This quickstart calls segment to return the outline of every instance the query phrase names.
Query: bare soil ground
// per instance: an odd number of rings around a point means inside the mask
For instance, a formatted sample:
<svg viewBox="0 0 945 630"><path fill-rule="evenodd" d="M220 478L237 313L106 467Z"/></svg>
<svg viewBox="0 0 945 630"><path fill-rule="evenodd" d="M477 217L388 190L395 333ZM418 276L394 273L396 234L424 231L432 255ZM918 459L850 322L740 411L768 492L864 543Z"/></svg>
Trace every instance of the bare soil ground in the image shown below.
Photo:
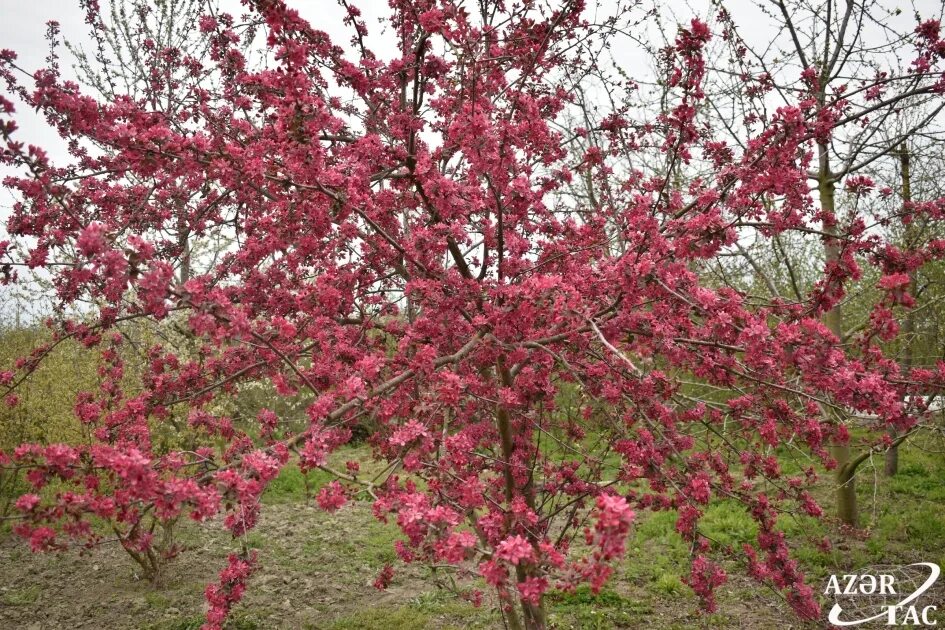
<svg viewBox="0 0 945 630"><path fill-rule="evenodd" d="M197 628L205 610L203 590L225 564L226 555L234 550L233 542L219 525L190 525L181 532L187 550L171 562L165 583L158 587L138 578L135 565L117 545L109 545L82 556L78 551L34 555L22 541L8 535L0 544L0 628L23 628L29 630L79 628L145 628L176 629ZM334 619L364 607L407 601L424 590L418 569L403 567L390 591L378 592L372 585L379 561L393 552L386 549L360 550L380 528L364 505L355 504L332 517L309 505L275 504L266 507L257 530L250 536L249 543L260 548L261 567L251 580L251 588L231 624L235 628L320 628L330 626Z"/></svg>
<svg viewBox="0 0 945 630"><path fill-rule="evenodd" d="M234 614L229 626L238 630L278 628L374 628L385 630L400 628L500 628L502 623L487 600L480 610L430 586L423 568L399 565L391 588L381 593L371 586L379 568L394 558L389 543L396 532L373 519L366 504L353 504L330 516L310 505L281 503L267 506L249 542L260 547L261 568L253 577L246 597ZM190 524L180 534L188 549L170 565L166 582L158 588L137 577L134 564L117 545L107 545L84 555L76 551L34 555L20 539L5 535L0 545L0 628L31 630L116 629L188 630L199 627L204 613L203 589L216 575L234 544L219 526ZM602 597L579 592L577 596L553 598L550 604L552 622L558 627L686 628L690 627L787 628L802 626L782 622L789 617L782 602L736 580L723 589L719 613L709 616L700 613L694 597L681 591L656 598L631 580L621 580ZM756 591L746 599L743 586Z"/></svg>
<svg viewBox="0 0 945 630"><path fill-rule="evenodd" d="M260 567L251 580L244 601L232 612L229 630L307 629L344 630L485 629L504 628L493 599L486 599L480 609L436 587L425 567L398 563L393 548L398 528L375 521L368 502L351 502L333 515L316 508L298 470L287 469L268 489L259 525L244 540L259 551ZM190 522L180 527L178 539L187 549L169 565L164 583L157 587L136 576L136 565L114 542L82 555L76 551L33 555L25 542L0 528L0 630L54 630L89 629L198 630L205 612L203 592L238 546L217 521L201 525ZM595 595L585 588L571 594L550 592L546 600L550 627L562 629L633 628L667 630L710 628L757 630L803 630L828 627L825 622L802 624L791 614L781 595L748 579L734 561L727 565L729 581L717 591L718 610L710 615L700 611L698 601L679 577L688 570L689 546L675 533L675 513L640 514L628 542L628 555L604 591ZM933 561L945 568L945 461L939 451L906 450L899 476L886 481L866 470L859 488L865 529L855 536L844 534L832 522L785 519L782 525L811 585L822 592L830 574L850 573L864 567ZM701 526L711 539L730 549L753 542L758 530L743 508L723 501L708 507ZM937 604L939 626L945 621L945 577L940 579L923 604ZM395 565L395 577L388 591L378 592L371 584L387 563ZM821 551L815 543L825 536L833 542L833 551ZM829 488L826 484L820 497L829 506ZM825 613L833 602L822 597ZM357 458L354 450L339 457Z"/></svg>

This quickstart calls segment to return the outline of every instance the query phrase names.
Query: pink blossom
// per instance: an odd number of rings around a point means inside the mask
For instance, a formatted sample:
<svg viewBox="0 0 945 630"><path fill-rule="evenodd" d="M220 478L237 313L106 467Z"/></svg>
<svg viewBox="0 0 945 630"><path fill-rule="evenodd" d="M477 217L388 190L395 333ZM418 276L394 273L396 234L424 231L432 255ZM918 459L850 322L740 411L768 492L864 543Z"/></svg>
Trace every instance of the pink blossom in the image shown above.
<svg viewBox="0 0 945 630"><path fill-rule="evenodd" d="M487 583L493 586L499 586L505 583L508 578L508 572L506 568L503 564L493 560L489 560L480 564L478 570Z"/></svg>
<svg viewBox="0 0 945 630"><path fill-rule="evenodd" d="M106 235L106 229L104 225L100 223L91 223L81 231L76 243L77 247L82 254L88 257L91 257L104 251L107 245L105 237Z"/></svg>
<svg viewBox="0 0 945 630"><path fill-rule="evenodd" d="M35 494L24 494L19 497L15 503L15 507L22 512L31 512L40 502L40 497Z"/></svg>
<svg viewBox="0 0 945 630"><path fill-rule="evenodd" d="M727 580L727 574L721 567L701 555L693 560L691 572L689 577L684 580L702 600L707 610L711 612L715 610L716 605L713 591Z"/></svg>
<svg viewBox="0 0 945 630"><path fill-rule="evenodd" d="M32 552L35 552L48 550L54 548L56 533L51 527L39 527L32 530L29 535L29 541Z"/></svg>
<svg viewBox="0 0 945 630"><path fill-rule="evenodd" d="M496 548L496 557L507 561L514 565L518 565L521 562L530 560L533 555L533 550L531 545L522 535L516 535L507 538L498 544Z"/></svg>
<svg viewBox="0 0 945 630"><path fill-rule="evenodd" d="M388 442L393 446L405 446L410 443L419 438L427 435L426 429L421 423L414 419L412 419L394 432Z"/></svg>
<svg viewBox="0 0 945 630"><path fill-rule="evenodd" d="M378 590L386 590L393 578L394 572L392 565L386 564L373 583L374 588Z"/></svg>
<svg viewBox="0 0 945 630"><path fill-rule="evenodd" d="M429 33L437 33L441 31L445 24L444 15L443 11L436 9L431 9L420 14L419 18L419 22L422 28Z"/></svg>
<svg viewBox="0 0 945 630"><path fill-rule="evenodd" d="M324 510L330 512L336 511L346 503L346 495L344 489L338 481L331 481L320 490L316 498L319 506Z"/></svg>
<svg viewBox="0 0 945 630"><path fill-rule="evenodd" d="M543 594L548 589L548 580L542 577L530 577L516 584L523 601L535 604L539 603Z"/></svg>

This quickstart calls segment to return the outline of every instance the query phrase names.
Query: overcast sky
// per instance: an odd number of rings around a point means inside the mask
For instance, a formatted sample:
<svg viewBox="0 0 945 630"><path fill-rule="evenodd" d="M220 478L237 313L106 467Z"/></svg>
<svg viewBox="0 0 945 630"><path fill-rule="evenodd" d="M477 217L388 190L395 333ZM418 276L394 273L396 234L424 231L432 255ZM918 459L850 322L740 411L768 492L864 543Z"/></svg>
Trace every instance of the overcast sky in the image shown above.
<svg viewBox="0 0 945 630"><path fill-rule="evenodd" d="M44 66L48 51L45 39L46 23L52 19L60 23L62 38L90 49L87 26L78 0L0 0L0 48L13 50L19 55L19 66L31 72ZM739 26L740 34L754 51L765 51L779 34L759 9L755 0L721 0ZM344 13L336 0L288 0L288 4L296 9L317 28L326 31L338 45L348 45L352 30L342 22ZM64 144L56 132L48 127L42 117L17 103L16 121L20 128L17 134L19 140L41 146L49 152L54 162L62 164L67 158ZM676 22L687 23L694 17L710 18L718 10L712 0L641 0L643 8L658 7L668 34L672 38ZM384 33L378 19L388 13L388 0L352 0L361 9L370 33L368 46L383 58L390 58L396 50L392 37ZM943 0L880 0L882 7L892 10L900 9L899 16L891 20L894 31L908 31L914 27L916 12L928 17L940 17L943 10ZM632 79L646 79L652 75L649 58L632 38L615 38L610 52ZM635 0L588 0L587 19L597 22L612 13L616 4ZM0 194L0 225L15 201L12 192L5 189ZM246 11L238 0L219 0L223 10L238 16ZM648 26L634 29L633 37L652 40L658 34L650 22ZM62 71L68 78L74 77L68 51L62 49ZM0 176L8 174L9 170L0 168ZM0 321L5 315L0 303ZM785 35L780 41L790 46ZM796 76L785 78L793 83ZM0 237L6 231L0 226ZM809 0L816 7L817 0Z"/></svg>
<svg viewBox="0 0 945 630"><path fill-rule="evenodd" d="M32 71L44 65L47 49L44 38L47 21L54 20L60 23L63 38L71 42L88 42L87 27L78 0L0 0L0 48L12 49L18 54L21 67ZM342 24L343 11L335 0L289 0L288 4L296 9L317 28L327 31L336 43L347 44L351 36L350 27ZM378 24L379 18L388 14L388 0L356 0L352 3L361 9L370 32L370 46L378 55L384 56L386 44L392 46L393 40L385 37ZM21 128L21 139L47 147L59 144L57 134L47 128L42 119L19 108L17 120ZM645 0L649 2L659 2L664 12L672 12L682 21L688 22L695 15L706 15L710 10L709 0L672 0L668 2L657 0ZM622 56L621 64L632 68L643 63L645 59L636 46L618 46L616 54ZM237 0L221 0L222 9L238 16L246 11ZM601 0L599 10L594 0L589 0L590 11L610 12L619 0ZM734 4L742 11L754 11L749 0L735 0ZM70 73L70 61L67 57L63 62L63 73Z"/></svg>
<svg viewBox="0 0 945 630"><path fill-rule="evenodd" d="M0 0L0 48L14 50L19 56L19 66L31 72L43 66L48 51L45 39L46 23L53 19L60 24L62 38L91 50L85 17L78 0ZM735 19L741 35L755 51L764 51L777 36L777 32L758 8L756 0L723 0L724 5ZM347 46L351 38L351 28L342 23L344 12L336 0L288 0L288 4L296 9L317 28L326 31L336 43ZM64 143L39 115L18 104L18 140L44 147L56 163L67 158ZM718 10L710 0L641 0L641 7L635 14L642 15L644 8L657 7L671 39L675 27L674 22L687 23L694 17L711 18ZM391 56L397 51L393 38L379 23L379 19L388 14L388 0L352 0L361 10L369 31L368 45L382 58ZM645 80L653 75L649 58L632 39L617 37L609 52L632 79ZM901 10L894 30L907 31L914 27L916 11L932 18L940 16L943 10L943 0L879 0L884 8ZM586 16L592 21L602 21L605 15L612 14L618 3L626 4L635 0L587 0ZM237 16L246 12L239 0L218 0L222 9ZM8 190L0 193L0 221L14 199ZM649 41L660 41L650 20L648 26L635 28L634 37L644 37L640 30L647 27ZM70 54L63 48L62 71L67 76L73 78ZM0 169L0 177L10 172L6 169ZM797 78L792 76L785 79L792 82ZM103 8L109 3L102 0Z"/></svg>
<svg viewBox="0 0 945 630"><path fill-rule="evenodd" d="M78 0L0 0L0 48L14 50L19 56L19 66L31 71L43 66L48 49L44 38L47 21L54 20L60 24L63 38L74 43L83 44L89 50L88 28ZM770 22L759 10L754 0L723 0L725 6L734 17L741 34L753 49L763 51L777 35ZM325 30L337 44L348 45L352 29L342 23L344 12L336 0L288 0L288 4L296 9L317 28ZM53 158L65 157L64 145L53 130L49 129L41 117L19 105L16 117L20 130L18 134L20 140L46 148ZM668 31L672 33L670 24L675 21L686 23L694 16L709 18L717 11L710 0L642 0L642 8L658 7ZM382 57L390 56L396 50L390 33L385 34L378 19L388 14L388 0L352 0L361 9L370 33L369 46ZM650 60L632 40L617 38L610 52L633 79L645 79L651 75ZM901 10L895 30L912 30L916 11L932 18L942 15L943 0L881 0L881 7ZM593 21L604 19L595 13L612 14L615 5L633 0L588 0L587 17ZM218 0L223 10L238 15L246 12L238 0ZM73 76L68 50L63 50L62 70L68 76ZM7 192L0 195L0 219L12 199ZM650 30L650 39L656 36L655 30Z"/></svg>
<svg viewBox="0 0 945 630"><path fill-rule="evenodd" d="M77 0L0 0L0 48L12 49L18 53L22 67L33 70L42 66L47 52L44 37L47 21L59 21L64 39L80 43L88 41L84 15ZM288 4L296 9L317 28L327 31L338 44L347 44L351 35L350 28L342 24L343 11L335 0L289 0ZM742 34L753 47L765 48L776 34L752 0L725 0L724 5L735 18ZM643 0L644 7L657 6L668 21L688 22L693 16L708 17L717 11L709 0ZM371 31L370 44L373 50L384 57L385 44L392 45L392 39L384 38L377 20L388 13L387 0L354 0L354 4L362 10L366 24ZM895 26L911 29L916 11L931 17L941 15L943 0L884 0L890 9L900 8L903 23ZM40 117L22 116L27 112L21 112L18 117L23 139L46 146L57 141L56 133L46 129ZM614 54L635 79L646 73L645 58L634 43L627 41L625 45L614 46ZM620 0L588 0L588 16L593 20L595 11L609 14ZM246 11L237 0L220 0L223 10L238 15ZM69 59L64 59L63 70L68 72Z"/></svg>

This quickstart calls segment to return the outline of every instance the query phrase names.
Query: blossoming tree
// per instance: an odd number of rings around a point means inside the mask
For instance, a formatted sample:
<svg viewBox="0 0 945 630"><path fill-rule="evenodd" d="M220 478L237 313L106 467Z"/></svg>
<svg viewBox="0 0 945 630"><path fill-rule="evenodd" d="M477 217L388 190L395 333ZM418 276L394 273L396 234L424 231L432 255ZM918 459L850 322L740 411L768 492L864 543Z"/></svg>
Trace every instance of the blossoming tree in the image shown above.
<svg viewBox="0 0 945 630"><path fill-rule="evenodd" d="M713 496L741 502L759 524L758 539L742 551L752 576L781 590L801 617L816 618L820 609L776 525L782 510L821 514L809 490L818 473L783 474L771 449L789 441L832 467L828 445L849 439L830 409L868 410L905 432L921 421L921 410L904 406L904 393L945 385L945 368L904 370L875 341L897 334L883 308L906 298L908 270L945 254L942 240L903 253L854 222L823 234L840 252L819 286L802 300L761 300L703 281L699 265L737 244L742 226L761 224L766 239L790 230L812 231L824 217L806 186L817 142L843 116L843 95L802 96L777 111L743 147L729 146L699 120L710 26L697 20L681 27L667 55L669 107L650 125L616 112L566 133L554 125L574 101L574 84L591 73L616 22L590 23L579 0L551 4L482 2L475 9L449 0L392 0L388 24L400 49L388 60L371 51L369 31L356 8L346 5L353 55L277 0L252 0L248 22L264 31L269 62L260 70L247 63L235 18L209 11L198 24L211 43L206 60L151 48L153 63L178 63L192 78L154 73L151 91L174 90L182 102L158 112L143 98L94 99L49 67L22 81L14 53L2 52L4 163L19 171L5 182L20 197L7 224L19 247L2 244L7 282L15 282L20 264L51 274L63 311L79 314L49 321L55 339L0 374L7 404L16 404L16 387L67 337L101 349L101 387L80 395L74 409L93 437L87 444L25 444L1 456L0 465L25 470L35 490L19 498L17 529L37 551L97 540L101 519L111 524L125 548L147 554L154 541L138 524L147 514L221 520L237 539L256 525L264 488L294 457L304 469L319 467L368 418L374 455L389 464L381 477L368 482L353 463L316 496L323 509L340 509L356 492L371 497L377 518L396 520L405 538L399 557L485 578L510 628L543 628L546 589L604 584L639 511L676 510L678 532L692 545L689 584L709 608L726 577L698 523ZM270 410L248 429L211 412L213 401L255 381L270 381L281 396L309 392L308 428L290 435ZM883 303L857 343L843 343L822 321L855 271L856 257L883 267ZM134 389L125 388L118 326L137 319L180 321L200 350L182 360L168 344L150 347L148 369ZM17 141L14 106L16 98L40 110L70 144L67 165ZM218 583L208 587L207 628L219 628L259 560L247 551L233 554ZM197 240L230 233L235 243L210 270L183 279L175 272L188 252L160 234L175 230ZM207 444L195 450L154 453L151 431L182 405ZM937 23L925 22L911 39L920 72L941 93L944 46ZM728 392L722 401L694 400L682 385L693 380ZM634 151L657 153L666 163L650 169L615 165ZM596 184L607 195L570 195L576 177ZM932 220L945 217L942 201L909 206ZM678 165L701 164L701 175L679 184ZM393 575L387 568L376 580L382 589ZM203 83L209 65L220 81Z"/></svg>
<svg viewBox="0 0 945 630"><path fill-rule="evenodd" d="M817 104L810 115L822 121L815 138L816 158L807 174L817 196L825 274L857 279L862 275L853 250L829 234L854 229L889 235L897 225L915 234L908 173L895 158L912 139L925 136L937 148L942 127L937 122L943 108L940 75L933 67L940 26L933 19L920 24L913 34L926 52L912 55L899 55L901 41L909 35L901 31L901 10L877 1L851 3L778 0L767 17L770 31L778 33L768 51L752 50L745 39L747 21L723 11L719 17L729 52L730 63L716 80L723 87L716 108L721 118L742 116L748 128L766 124L768 107L792 102L784 92L796 84L800 99ZM868 326L871 332L886 329L889 340L878 334L881 343L888 343L898 331L897 314L906 330L902 343L912 343L915 316L905 313L916 307L917 287L910 279L922 264L888 262L898 270L895 280L886 277L881 284L900 282L906 289L874 307L868 316L885 322ZM843 523L855 528L859 523L856 487L857 468L873 454L873 448L838 439L831 447L836 462L836 514ZM851 295L847 283L838 282L825 293L833 303L824 313L825 324L842 341L853 337L860 323L847 312ZM910 426L887 423L886 472L895 475L899 444L911 435ZM839 423L856 424L848 409L833 409ZM898 167L902 177L876 176L877 168ZM885 256L899 257L899 242L891 239ZM739 142L738 131L723 123ZM908 367L912 361L905 356L901 358Z"/></svg>

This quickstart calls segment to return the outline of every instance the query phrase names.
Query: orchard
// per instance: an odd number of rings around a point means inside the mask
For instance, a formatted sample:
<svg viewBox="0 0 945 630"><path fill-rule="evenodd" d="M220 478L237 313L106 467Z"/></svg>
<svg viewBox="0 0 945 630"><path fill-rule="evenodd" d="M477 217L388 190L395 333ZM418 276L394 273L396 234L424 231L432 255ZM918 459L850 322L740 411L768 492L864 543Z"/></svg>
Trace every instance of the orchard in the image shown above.
<svg viewBox="0 0 945 630"><path fill-rule="evenodd" d="M647 520L667 515L685 557L673 568L708 620L717 609L719 589L746 576L784 607L784 623L824 624L833 602L805 565L816 552L835 559L828 573L857 573L863 545L888 564L945 561L940 541L923 557L903 557L868 541L896 500L879 501L874 488L901 480L899 458L927 452L940 465L945 385L945 195L940 176L945 95L945 36L934 1L897 14L885 1L708 3L692 6L572 0L347 2L318 22L293 1L80 0L86 41L64 44L60 25L50 22L42 67L26 67L15 50L0 51L0 128L7 203L0 243L5 353L0 370L0 504L5 544L93 564L105 545L120 548L153 589L174 581L175 564L192 551L179 530L224 531L232 552L204 581L203 628L223 628L270 558L256 533L272 486L291 473L307 475L303 501L339 517L361 505L398 531L389 561L367 578L381 592L415 567L428 567L429 583L510 630L558 628L549 604L580 592L592 598L642 562L630 543ZM719 502L744 516L753 534L734 543L719 540L703 520ZM932 514L941 509L943 476L910 490ZM32 145L22 123L28 113L59 136L56 146ZM10 323L14 296L44 304L39 315Z"/></svg>

